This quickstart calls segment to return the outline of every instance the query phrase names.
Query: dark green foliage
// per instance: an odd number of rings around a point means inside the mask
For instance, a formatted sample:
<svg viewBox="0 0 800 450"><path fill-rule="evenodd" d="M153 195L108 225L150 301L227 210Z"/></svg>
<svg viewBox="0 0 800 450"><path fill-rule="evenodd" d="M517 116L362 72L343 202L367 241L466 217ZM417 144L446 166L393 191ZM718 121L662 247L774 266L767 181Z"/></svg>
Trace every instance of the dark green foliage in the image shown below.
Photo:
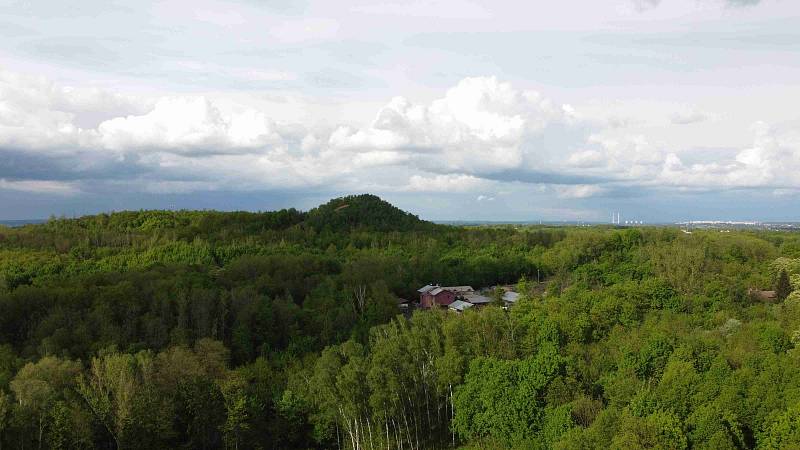
<svg viewBox="0 0 800 450"><path fill-rule="evenodd" d="M401 210L373 195L363 194L335 199L310 211L305 223L319 231L337 232L348 231L356 229L374 231L407 231L431 229L433 224L422 221L416 216Z"/></svg>
<svg viewBox="0 0 800 450"><path fill-rule="evenodd" d="M785 300L791 292L792 288L787 271L785 270L781 270L775 287L777 299L781 301Z"/></svg>

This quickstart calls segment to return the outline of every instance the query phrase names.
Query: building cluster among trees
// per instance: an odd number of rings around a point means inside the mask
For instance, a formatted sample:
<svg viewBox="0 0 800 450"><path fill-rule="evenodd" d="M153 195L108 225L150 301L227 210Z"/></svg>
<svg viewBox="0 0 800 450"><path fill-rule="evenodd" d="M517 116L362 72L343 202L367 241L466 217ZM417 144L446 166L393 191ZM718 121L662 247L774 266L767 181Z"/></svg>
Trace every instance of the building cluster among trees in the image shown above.
<svg viewBox="0 0 800 450"><path fill-rule="evenodd" d="M419 297L418 307L425 309L444 307L457 312L462 312L474 306L482 307L492 303L505 307L515 303L520 295L509 286L487 288L481 291L476 291L470 286L441 286L437 284L429 284L418 289Z"/></svg>

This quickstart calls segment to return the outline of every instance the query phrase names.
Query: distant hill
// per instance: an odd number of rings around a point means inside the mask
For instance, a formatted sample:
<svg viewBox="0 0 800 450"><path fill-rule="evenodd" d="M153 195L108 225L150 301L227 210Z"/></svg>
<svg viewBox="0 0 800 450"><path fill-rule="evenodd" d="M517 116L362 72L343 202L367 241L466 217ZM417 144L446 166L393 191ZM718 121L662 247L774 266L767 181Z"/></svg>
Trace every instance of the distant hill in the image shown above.
<svg viewBox="0 0 800 450"><path fill-rule="evenodd" d="M416 216L400 209L374 195L368 194L362 194L337 198L309 211L304 223L318 230L340 231L356 229L363 229L377 231L406 231L436 227L433 223L421 220Z"/></svg>
<svg viewBox="0 0 800 450"><path fill-rule="evenodd" d="M402 210L374 195L364 194L336 198L307 212L302 212L292 208L277 211L257 212L234 211L228 212L209 210L198 211L192 210L155 210L121 211L74 218L52 218L40 225L53 230L61 229L105 230L149 232L159 230L172 230L187 238L194 236L209 237L213 235L238 236L261 233L267 230L285 230L296 226L312 228L318 231L330 231L337 232L355 230L384 231L408 231L434 228L438 226ZM26 223L6 223L0 222L0 226L5 225L18 226Z"/></svg>

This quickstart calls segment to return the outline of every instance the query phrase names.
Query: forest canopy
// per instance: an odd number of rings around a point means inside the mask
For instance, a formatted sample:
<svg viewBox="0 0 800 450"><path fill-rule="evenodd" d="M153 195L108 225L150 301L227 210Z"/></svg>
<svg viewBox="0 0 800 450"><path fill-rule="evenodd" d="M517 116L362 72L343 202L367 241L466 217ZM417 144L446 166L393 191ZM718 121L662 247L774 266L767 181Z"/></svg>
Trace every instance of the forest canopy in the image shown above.
<svg viewBox="0 0 800 450"><path fill-rule="evenodd" d="M71 219L53 218L44 224L0 229L0 448L276 448L406 448L616 448L790 448L800 446L800 237L788 232L749 231L684 233L669 227L444 226L423 221L369 194L335 199L308 212L126 211ZM417 288L430 283L476 287L513 286L521 298L508 308L496 303L458 313L442 309L401 313L397 299L418 299ZM781 298L768 299L765 291L778 291Z"/></svg>

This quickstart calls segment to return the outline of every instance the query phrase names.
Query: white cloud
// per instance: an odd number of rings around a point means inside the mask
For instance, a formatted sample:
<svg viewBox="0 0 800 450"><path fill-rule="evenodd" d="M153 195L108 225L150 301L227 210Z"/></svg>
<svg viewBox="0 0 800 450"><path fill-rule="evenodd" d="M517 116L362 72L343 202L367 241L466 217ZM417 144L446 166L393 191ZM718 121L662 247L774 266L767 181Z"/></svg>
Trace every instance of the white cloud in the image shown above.
<svg viewBox="0 0 800 450"><path fill-rule="evenodd" d="M571 166L579 168L591 168L604 166L606 162L606 158L600 151L594 150L577 151L569 156L567 163Z"/></svg>
<svg viewBox="0 0 800 450"><path fill-rule="evenodd" d="M409 182L405 190L416 192L455 192L459 193L476 191L485 189L493 184L491 181L464 174L426 174L424 175L414 175L409 178Z"/></svg>
<svg viewBox="0 0 800 450"><path fill-rule="evenodd" d="M103 122L98 126L99 138L104 147L115 150L130 149L149 149L181 151L185 152L216 153L236 152L270 145L278 145L282 143L273 123L263 113L253 110L246 110L240 113L223 116L219 109L204 97L170 97L159 100L151 111L144 115L120 117Z"/></svg>
<svg viewBox="0 0 800 450"><path fill-rule="evenodd" d="M8 190L40 194L73 195L81 191L72 183L61 182L48 180L9 180L0 178L0 190Z"/></svg>
<svg viewBox="0 0 800 450"><path fill-rule="evenodd" d="M760 122L753 125L755 138L752 146L738 151L733 158L704 163L685 164L679 156L673 153L668 154L664 160L662 174L653 182L661 184L703 188L732 187L746 188L756 187L784 189L800 187L800 180L796 175L800 167L800 140L791 136L782 136L767 124Z"/></svg>
<svg viewBox="0 0 800 450"><path fill-rule="evenodd" d="M37 149L52 147L68 148L83 145L93 138L93 132L81 128L81 123L95 125L99 118L143 110L145 105L130 98L113 94L97 89L78 89L56 85L44 77L28 76L0 69L0 145L4 146Z"/></svg>
<svg viewBox="0 0 800 450"><path fill-rule="evenodd" d="M476 199L476 201L481 202L491 202L495 200L495 197L484 195L479 195Z"/></svg>
<svg viewBox="0 0 800 450"><path fill-rule="evenodd" d="M553 124L567 126L572 119L570 108L559 107L532 91L519 91L493 77L465 78L442 97L426 105L416 105L401 97L396 97L380 110L373 124L365 129L340 128L332 134L330 144L335 149L395 149L414 154L424 167L438 167L451 171L461 171L479 174L519 168L526 164L528 159L540 150L526 145L528 139L542 136Z"/></svg>
<svg viewBox="0 0 800 450"><path fill-rule="evenodd" d="M559 198L574 199L586 198L598 195L606 192L606 189L600 186L580 184L578 185L557 185L553 187Z"/></svg>

